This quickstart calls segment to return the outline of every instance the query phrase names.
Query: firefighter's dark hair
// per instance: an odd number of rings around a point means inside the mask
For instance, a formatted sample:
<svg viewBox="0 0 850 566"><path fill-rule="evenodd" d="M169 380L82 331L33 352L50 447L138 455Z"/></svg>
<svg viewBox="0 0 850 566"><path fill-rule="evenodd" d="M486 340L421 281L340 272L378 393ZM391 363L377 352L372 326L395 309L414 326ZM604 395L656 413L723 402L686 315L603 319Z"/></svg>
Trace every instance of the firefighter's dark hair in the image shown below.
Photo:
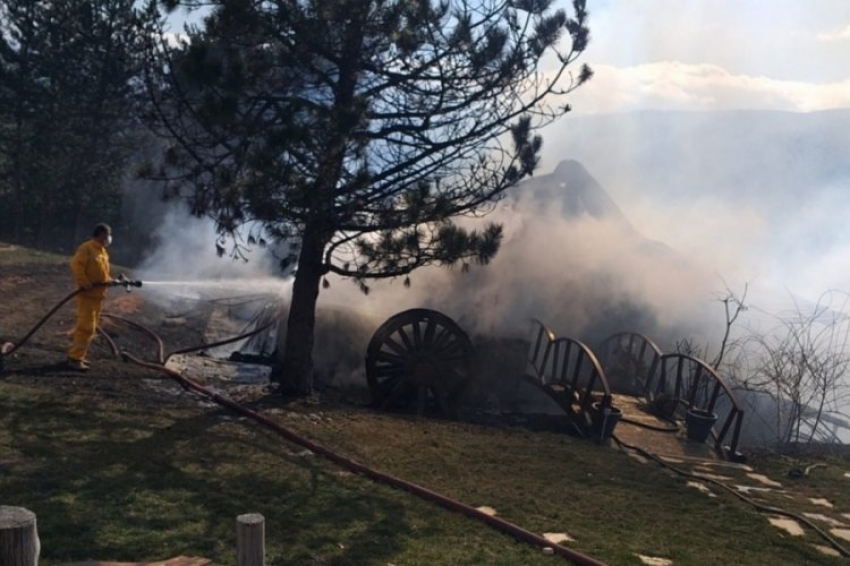
<svg viewBox="0 0 850 566"><path fill-rule="evenodd" d="M95 226L93 233L93 237L97 237L104 233L110 234L112 232L111 228L108 224L104 223L100 223Z"/></svg>

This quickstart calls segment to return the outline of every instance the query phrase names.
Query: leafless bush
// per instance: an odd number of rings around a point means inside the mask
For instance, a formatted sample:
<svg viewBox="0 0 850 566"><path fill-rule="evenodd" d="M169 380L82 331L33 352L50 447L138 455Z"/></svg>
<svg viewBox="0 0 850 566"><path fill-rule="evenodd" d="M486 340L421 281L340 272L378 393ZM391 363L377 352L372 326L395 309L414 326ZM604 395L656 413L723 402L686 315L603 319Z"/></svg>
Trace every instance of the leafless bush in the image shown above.
<svg viewBox="0 0 850 566"><path fill-rule="evenodd" d="M830 430L828 425L842 423L836 416L848 414L841 409L850 399L847 370L850 363L850 319L847 308L850 295L831 291L822 295L814 305L803 305L795 300L793 309L779 314L762 313L776 324L765 330L748 329L736 347L736 353L728 371L733 374L740 389L769 396L776 411L773 420L777 442L783 444L796 444L837 440L835 432Z"/></svg>
<svg viewBox="0 0 850 566"><path fill-rule="evenodd" d="M745 284L742 294L738 296L726 285L724 294L718 301L724 305L725 319L724 333L717 352L714 357L708 364L715 370L719 370L726 354L737 349L741 345L733 336L733 329L741 314L748 310L747 301L748 284ZM675 342L675 352L703 359L711 349L709 345L702 347L689 337Z"/></svg>
<svg viewBox="0 0 850 566"><path fill-rule="evenodd" d="M709 364L727 379L748 413L746 428L752 439L784 446L840 441L838 429L850 429L850 411L844 408L850 405L850 295L836 291L829 291L821 295L815 304L804 304L794 299L792 309L778 313L770 313L747 304L748 285L739 296L727 286L721 300L725 314L725 327L718 349ZM689 338L676 343L676 352L704 359L712 349L710 345L702 347ZM749 310L761 324L742 324L741 315Z"/></svg>

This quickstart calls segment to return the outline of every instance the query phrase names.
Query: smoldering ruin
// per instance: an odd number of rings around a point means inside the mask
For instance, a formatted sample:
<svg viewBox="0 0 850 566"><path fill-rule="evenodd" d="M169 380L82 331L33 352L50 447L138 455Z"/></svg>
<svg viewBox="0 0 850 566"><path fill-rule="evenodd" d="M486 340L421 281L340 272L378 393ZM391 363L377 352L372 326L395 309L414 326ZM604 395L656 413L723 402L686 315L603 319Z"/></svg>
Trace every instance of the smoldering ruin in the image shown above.
<svg viewBox="0 0 850 566"><path fill-rule="evenodd" d="M656 345L658 355L682 352L682 343L712 343L723 330L722 320L712 329L704 323L718 303L706 301L695 310L694 296L711 296L717 277L663 244L643 237L600 185L577 161L564 161L551 173L525 182L500 203L489 219L505 224L507 237L492 265L468 270L434 269L415 274L410 289L399 281L379 282L367 296L349 281L330 277L320 294L315 334L315 383L318 390L388 409L437 413L497 416L578 413L573 422L586 423L586 435L599 434L594 421L599 402L618 410L616 396L638 397L646 407L670 395L682 404L665 416L684 418L684 410L703 403L719 415L712 442L733 457L739 448L769 443L775 435L754 410L777 411L763 396L751 395L742 401L729 381L706 363L688 365L684 382L672 382L660 375L666 370L660 360L642 359L647 352L620 348L641 363L641 371L627 375L606 364L623 364L602 355L611 338L626 330ZM285 339L289 279L269 276L269 264L258 257L246 263L200 262L194 267L179 250L209 244L213 232L209 226L174 239L175 217L171 217L165 243L140 266L139 274L175 280L198 277L201 283L186 299L231 297L228 310L242 330L261 321L257 309L276 317L277 324L249 343L219 350L218 355L244 361L266 359L271 367L280 356ZM541 326L552 336L547 341L574 342L591 354L584 368L564 369L580 360L572 354L558 361L556 352L534 351ZM368 370L376 340L404 359ZM439 346L449 358L461 356L447 366L411 346L418 340ZM162 301L175 300L175 285L154 289L152 297ZM459 354L455 344L469 339L475 363ZM240 309L233 308L233 299L247 295L266 297L265 302L247 301ZM722 383L722 395L709 399L696 391L711 389L711 383ZM433 312L440 320L410 318L409 312ZM387 329L386 325L402 314L400 327ZM603 380L592 375L597 361ZM567 392L553 394L562 385Z"/></svg>

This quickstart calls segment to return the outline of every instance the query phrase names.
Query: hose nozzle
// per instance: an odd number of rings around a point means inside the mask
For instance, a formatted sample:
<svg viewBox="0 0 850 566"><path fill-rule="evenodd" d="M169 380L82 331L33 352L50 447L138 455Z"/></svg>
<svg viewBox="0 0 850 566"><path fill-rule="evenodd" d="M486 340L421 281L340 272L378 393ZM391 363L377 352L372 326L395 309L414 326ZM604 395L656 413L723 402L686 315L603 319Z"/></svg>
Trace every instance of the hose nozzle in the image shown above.
<svg viewBox="0 0 850 566"><path fill-rule="evenodd" d="M123 279L120 279L112 281L111 286L121 286L125 287L126 292L131 292L131 287L135 287L139 288L142 287L142 281L138 280Z"/></svg>

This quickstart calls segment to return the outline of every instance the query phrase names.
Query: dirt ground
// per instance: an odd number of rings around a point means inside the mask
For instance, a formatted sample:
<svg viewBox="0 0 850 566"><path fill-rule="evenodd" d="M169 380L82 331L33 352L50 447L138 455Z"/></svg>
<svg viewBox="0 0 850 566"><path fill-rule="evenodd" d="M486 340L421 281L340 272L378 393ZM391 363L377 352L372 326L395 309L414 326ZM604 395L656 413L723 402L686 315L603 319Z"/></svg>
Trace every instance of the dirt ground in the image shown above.
<svg viewBox="0 0 850 566"><path fill-rule="evenodd" d="M66 262L58 263L0 264L0 343L11 343L19 346L12 354L3 357L3 378L26 383L42 383L47 381L59 388L88 386L101 391L111 389L120 381L122 390L143 378L156 377L156 372L121 360L104 336L97 336L92 344L88 357L93 369L85 373L70 370L64 365L74 323L74 300L66 301L26 342L20 342L50 311L73 292L74 286ZM120 350L124 350L145 361L157 362L158 343L141 329L128 323L124 319L148 328L162 339L165 355L174 350L203 344L204 330L208 320L210 307L201 302L189 312L180 313L168 312L145 298L144 289L134 289L129 294L122 288L112 288L105 300L101 327Z"/></svg>

